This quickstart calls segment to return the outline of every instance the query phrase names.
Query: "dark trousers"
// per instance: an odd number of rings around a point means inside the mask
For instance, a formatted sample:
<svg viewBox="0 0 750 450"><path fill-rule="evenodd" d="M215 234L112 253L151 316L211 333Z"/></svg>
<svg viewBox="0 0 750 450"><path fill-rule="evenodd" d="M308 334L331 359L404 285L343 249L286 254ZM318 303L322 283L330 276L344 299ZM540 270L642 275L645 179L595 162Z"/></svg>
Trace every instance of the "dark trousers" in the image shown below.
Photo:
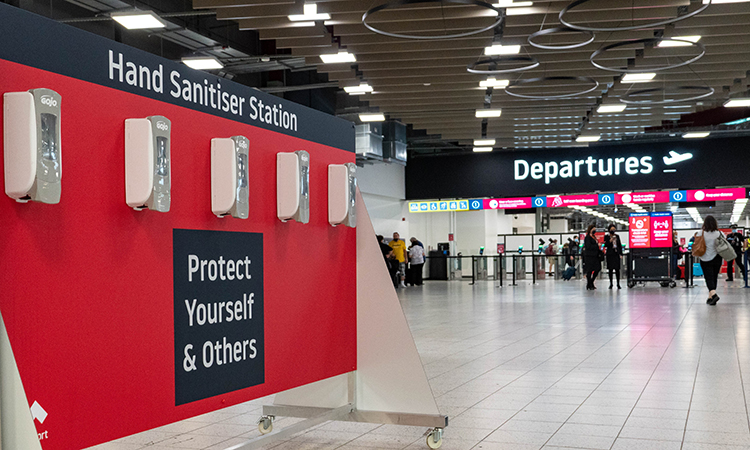
<svg viewBox="0 0 750 450"><path fill-rule="evenodd" d="M737 255L736 259L733 261L727 261L727 279L731 281L734 277L734 262L736 262L739 268L744 280L745 274L745 267L742 260L742 254L741 249L739 252L735 247L735 251Z"/></svg>
<svg viewBox="0 0 750 450"><path fill-rule="evenodd" d="M600 268L595 270L587 270L586 274L587 282L587 287L594 287L594 283L597 277L600 272Z"/></svg>
<svg viewBox="0 0 750 450"><path fill-rule="evenodd" d="M407 284L419 286L423 284L423 269L424 263L419 264L410 264L410 267L408 271L410 276L407 279Z"/></svg>
<svg viewBox="0 0 750 450"><path fill-rule="evenodd" d="M616 282L617 280L617 285L619 286L620 273L620 269L618 268L610 268L609 271L609 276L610 286L612 286L613 282L613 273L614 271Z"/></svg>
<svg viewBox="0 0 750 450"><path fill-rule="evenodd" d="M709 261L705 261L701 260L700 265L703 271L707 287L709 291L716 290L718 277L723 263L721 256L717 255L715 258Z"/></svg>

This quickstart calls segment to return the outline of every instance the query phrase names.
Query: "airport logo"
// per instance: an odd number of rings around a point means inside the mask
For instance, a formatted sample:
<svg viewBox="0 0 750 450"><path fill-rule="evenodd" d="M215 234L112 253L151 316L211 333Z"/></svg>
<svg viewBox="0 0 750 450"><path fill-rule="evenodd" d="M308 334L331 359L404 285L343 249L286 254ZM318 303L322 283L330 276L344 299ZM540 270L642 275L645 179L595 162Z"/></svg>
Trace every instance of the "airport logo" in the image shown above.
<svg viewBox="0 0 750 450"><path fill-rule="evenodd" d="M48 414L40 404L35 400L30 409L33 419L36 419L42 425L46 419Z"/></svg>
<svg viewBox="0 0 750 450"><path fill-rule="evenodd" d="M670 166L682 162L692 159L693 155L692 153L685 153L681 154L675 151L670 151L668 156L664 156L663 159L665 165Z"/></svg>

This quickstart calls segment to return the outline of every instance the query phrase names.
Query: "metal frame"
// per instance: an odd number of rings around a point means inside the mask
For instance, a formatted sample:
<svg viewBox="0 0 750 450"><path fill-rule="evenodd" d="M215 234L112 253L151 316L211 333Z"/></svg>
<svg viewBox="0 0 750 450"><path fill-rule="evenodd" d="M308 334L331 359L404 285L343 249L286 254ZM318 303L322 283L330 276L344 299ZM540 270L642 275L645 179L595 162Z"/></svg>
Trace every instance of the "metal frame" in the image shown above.
<svg viewBox="0 0 750 450"><path fill-rule="evenodd" d="M263 405L262 416L259 420L259 424L267 420L273 421L277 416L300 418L307 419L294 424L230 447L224 450L252 450L257 449L328 421L341 421L430 427L424 435L432 436L434 441L442 440L443 431L448 425L448 416L359 410L357 409L356 388L356 372L348 372L347 377L347 404L334 408L282 405Z"/></svg>
<svg viewBox="0 0 750 450"><path fill-rule="evenodd" d="M395 0L373 7L365 12L362 17L362 24L371 31L381 35L397 38L423 40L448 39L468 37L491 30L502 24L505 20L505 15L497 8L491 4L480 0ZM493 24L480 29L468 32L449 35L437 35L427 36L392 33L381 30L367 23L368 17L380 11L388 9L393 9L400 6L420 3L449 3L465 5L474 5L489 9L498 12L497 19Z"/></svg>
<svg viewBox="0 0 750 450"><path fill-rule="evenodd" d="M579 30L567 27L556 27L537 31L531 34L527 39L528 43L534 47L547 50L564 50L580 48L592 43L595 39L595 35L593 31L583 30ZM563 32L582 33L591 37L584 42L575 44L563 45L547 45L535 43L532 39L541 36L545 36L556 33L565 33Z"/></svg>
<svg viewBox="0 0 750 450"><path fill-rule="evenodd" d="M576 76L549 76L547 77L541 77L517 80L511 83L506 87L505 91L508 95L519 98L540 100L559 99L569 98L581 96L596 90L599 86L599 82L590 77ZM579 81L595 84L592 88L582 91L568 94L554 95L532 95L513 93L512 88L541 82L552 81L564 81Z"/></svg>
<svg viewBox="0 0 750 450"><path fill-rule="evenodd" d="M489 75L496 74L515 73L533 69L539 66L540 62L536 58L528 56L500 56L498 57L494 57L481 59L467 66L467 72L475 74L485 74ZM477 66L487 64L494 64L501 63L504 62L529 62L529 65L511 69L496 69L484 70L476 69Z"/></svg>
<svg viewBox="0 0 750 450"><path fill-rule="evenodd" d="M629 100L629 98L654 92L665 92L667 88L654 88L646 89L630 92L624 97L620 98L620 102L631 105L660 105L694 101L709 97L715 93L715 88L708 86L677 86L670 89L678 91L683 90L704 90L706 93L682 99L672 99L656 101L648 100Z"/></svg>
<svg viewBox="0 0 750 450"><path fill-rule="evenodd" d="M704 11L712 4L712 0L710 0L699 8L691 13L680 15L670 19L635 26L623 27L587 27L573 24L565 20L564 16L574 8L590 1L591 0L576 0L563 8L559 14L559 19L560 23L567 27L582 31L603 32L629 31L640 30L650 28L654 28L674 23L696 16Z"/></svg>
<svg viewBox="0 0 750 450"><path fill-rule="evenodd" d="M675 38L648 38L626 41L622 41L607 45L593 52L589 58L592 65L602 70L613 72L631 74L665 71L685 66L690 64L699 60L705 55L706 51L705 46L699 42L695 42L683 39ZM670 41L687 43L694 47L696 47L701 51L698 55L686 61L681 61L680 63L654 68L630 69L624 69L607 67L596 62L595 58L605 53L610 50L617 48L631 45L642 44L646 47L650 44L657 44L663 41Z"/></svg>

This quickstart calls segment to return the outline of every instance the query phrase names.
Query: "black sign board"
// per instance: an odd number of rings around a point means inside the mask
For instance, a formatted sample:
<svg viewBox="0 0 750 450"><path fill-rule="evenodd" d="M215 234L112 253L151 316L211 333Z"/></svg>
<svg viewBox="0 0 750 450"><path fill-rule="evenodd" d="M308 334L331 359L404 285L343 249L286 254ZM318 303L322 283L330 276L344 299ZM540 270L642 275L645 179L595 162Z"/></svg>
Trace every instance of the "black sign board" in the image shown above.
<svg viewBox="0 0 750 450"><path fill-rule="evenodd" d="M750 153L750 137L734 137L652 143L600 145L585 148L569 148L517 151L499 151L484 153L411 158L406 169L406 195L409 200L444 198L514 197L580 193L630 191L634 190L695 189L722 186L750 186L750 165L747 160Z"/></svg>
<svg viewBox="0 0 750 450"><path fill-rule="evenodd" d="M173 235L175 372L175 403L179 405L264 383L265 379L264 364L263 252L263 235L259 233L245 233L174 229Z"/></svg>

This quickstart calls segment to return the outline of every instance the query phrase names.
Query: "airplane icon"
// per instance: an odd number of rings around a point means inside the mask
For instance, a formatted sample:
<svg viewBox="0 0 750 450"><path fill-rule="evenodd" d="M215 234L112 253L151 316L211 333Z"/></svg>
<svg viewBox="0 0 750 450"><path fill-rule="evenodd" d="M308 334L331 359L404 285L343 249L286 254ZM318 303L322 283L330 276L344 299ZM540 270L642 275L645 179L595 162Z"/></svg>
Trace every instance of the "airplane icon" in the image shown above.
<svg viewBox="0 0 750 450"><path fill-rule="evenodd" d="M663 157L663 162L664 160L665 165L673 165L691 159L694 155L691 153L686 153L680 154L675 151L670 151L668 156Z"/></svg>

